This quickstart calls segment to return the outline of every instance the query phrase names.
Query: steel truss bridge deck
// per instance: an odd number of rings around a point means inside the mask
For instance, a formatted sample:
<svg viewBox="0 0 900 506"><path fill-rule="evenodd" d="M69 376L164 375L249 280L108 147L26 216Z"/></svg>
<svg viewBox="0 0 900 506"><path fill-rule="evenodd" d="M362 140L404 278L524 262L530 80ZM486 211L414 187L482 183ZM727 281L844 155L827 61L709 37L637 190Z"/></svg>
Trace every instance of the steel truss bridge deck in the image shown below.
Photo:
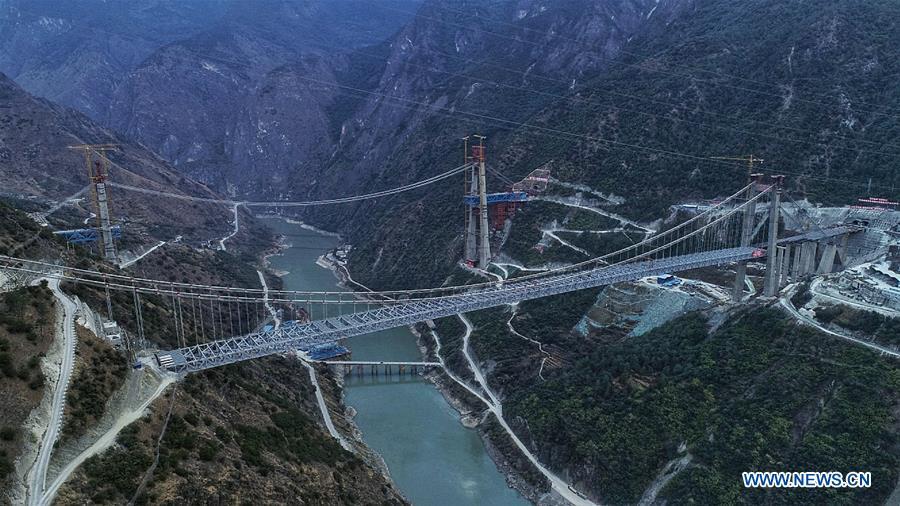
<svg viewBox="0 0 900 506"><path fill-rule="evenodd" d="M805 242L815 242L861 231L863 227L848 225L840 225L834 227L818 230L810 231L800 235L784 238L778 241L778 245L790 245Z"/></svg>
<svg viewBox="0 0 900 506"><path fill-rule="evenodd" d="M170 371L181 373L194 372L264 356L296 350L307 351L315 346L365 334L467 312L584 289L640 279L644 277L750 260L758 249L751 247L738 247L671 257L665 259L640 261L596 268L582 272L516 282L515 279L473 292L437 298L390 302L381 308L337 316L304 324L214 341L156 354L158 363Z"/></svg>

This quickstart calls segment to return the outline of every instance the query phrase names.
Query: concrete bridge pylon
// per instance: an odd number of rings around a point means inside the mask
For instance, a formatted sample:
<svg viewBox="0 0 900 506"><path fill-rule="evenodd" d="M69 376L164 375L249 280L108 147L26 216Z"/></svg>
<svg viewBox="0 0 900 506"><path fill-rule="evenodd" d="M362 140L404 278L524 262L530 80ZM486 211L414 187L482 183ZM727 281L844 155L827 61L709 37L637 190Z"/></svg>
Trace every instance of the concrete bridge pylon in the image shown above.
<svg viewBox="0 0 900 506"><path fill-rule="evenodd" d="M470 136L464 137L464 162L471 165L465 173L465 184L464 191L466 195L477 196L478 206L466 206L465 227L465 249L464 253L466 262L473 266L483 269L487 268L492 257L490 245L490 233L488 215L488 206L486 186L486 162L484 141L486 137L474 133L475 142L469 145Z"/></svg>
<svg viewBox="0 0 900 506"><path fill-rule="evenodd" d="M769 211L769 223L766 272L764 287L764 295L767 297L772 297L776 295L778 291L778 279L779 267L777 246L779 231L780 207L782 189L784 176L772 176L775 182L775 187L772 191L772 199Z"/></svg>

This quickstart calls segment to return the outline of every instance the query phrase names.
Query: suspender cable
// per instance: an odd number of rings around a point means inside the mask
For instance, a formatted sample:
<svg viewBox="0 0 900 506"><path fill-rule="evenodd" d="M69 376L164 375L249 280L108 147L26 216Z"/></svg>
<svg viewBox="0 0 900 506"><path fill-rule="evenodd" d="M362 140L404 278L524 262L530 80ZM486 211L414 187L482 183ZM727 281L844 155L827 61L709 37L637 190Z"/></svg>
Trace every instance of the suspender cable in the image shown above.
<svg viewBox="0 0 900 506"><path fill-rule="evenodd" d="M231 336L235 336L236 335L234 331L234 323L232 306L232 302L230 300L228 303L228 319L230 324Z"/></svg>
<svg viewBox="0 0 900 506"><path fill-rule="evenodd" d="M186 333L183 318L183 309L181 297L177 298L178 304L178 311L179 325L181 328L181 334L182 338L183 346L187 347L186 340Z"/></svg>
<svg viewBox="0 0 900 506"><path fill-rule="evenodd" d="M193 323L193 336L195 343L198 343L197 321L196 310L195 304L196 302L195 298L191 297L191 319Z"/></svg>
<svg viewBox="0 0 900 506"><path fill-rule="evenodd" d="M203 339L203 343L207 341L206 337L204 317L204 313L205 311L203 301L201 298L198 303L200 310L200 328Z"/></svg>
<svg viewBox="0 0 900 506"><path fill-rule="evenodd" d="M218 336L224 335L225 331L222 319L222 305L221 300L217 297L217 302L216 306L218 315L219 329L219 334L216 335Z"/></svg>

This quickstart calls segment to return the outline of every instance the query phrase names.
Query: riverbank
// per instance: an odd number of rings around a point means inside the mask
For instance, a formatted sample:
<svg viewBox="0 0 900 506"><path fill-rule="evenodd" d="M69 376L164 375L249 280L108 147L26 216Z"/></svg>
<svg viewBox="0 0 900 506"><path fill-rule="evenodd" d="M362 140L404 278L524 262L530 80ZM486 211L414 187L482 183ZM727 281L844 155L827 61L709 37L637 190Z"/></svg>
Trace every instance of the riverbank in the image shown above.
<svg viewBox="0 0 900 506"><path fill-rule="evenodd" d="M460 422L466 427L477 431L489 456L505 478L508 486L533 503L545 506L567 505L568 503L553 494L548 482L543 476L516 447L509 435L504 431L483 401L450 377L446 371L439 372L435 371L425 376L460 415ZM438 360L439 338L431 325L418 325L414 332L418 339L418 343L426 360Z"/></svg>
<svg viewBox="0 0 900 506"><path fill-rule="evenodd" d="M276 234L276 242L263 251L259 259L261 268L266 271L280 278L290 273L288 271L275 270L271 264L271 258L278 256L283 255L284 251L291 247L291 244L287 242L287 238L282 235ZM260 218L264 216L256 216Z"/></svg>
<svg viewBox="0 0 900 506"><path fill-rule="evenodd" d="M361 429L354 423L355 410L345 404L344 381L343 375L336 373L326 366L309 365L317 376L320 390L325 400L336 431L350 444L352 451L383 476L399 491L392 479L384 459L364 442ZM276 242L261 254L260 263L262 269L282 280L292 272L289 270L276 268L272 263L272 259L284 255L293 245L284 234L276 234ZM278 220L329 237L340 239L340 234L324 231L297 220L273 215L257 215L256 218Z"/></svg>
<svg viewBox="0 0 900 506"><path fill-rule="evenodd" d="M460 413L428 379L420 375L409 376L385 375L344 376L317 365L319 383L324 389L336 429L350 440L377 453L389 470L391 479L406 498L420 506L451 504L485 504L517 506L527 504L526 499L507 484L507 478L494 461L480 434L461 424ZM270 227L283 238L266 254L266 266L269 271L289 272L281 278L286 290L335 291L336 281L348 294L364 290L338 264L344 263L331 254L340 244L336 234L322 235L312 227L280 220L270 220ZM406 326L349 339L344 344L352 350L354 360L389 360L419 361L423 358L415 337ZM468 426L481 420L466 420ZM375 459L368 459L376 467L380 467Z"/></svg>
<svg viewBox="0 0 900 506"><path fill-rule="evenodd" d="M318 228L312 225L310 225L302 221L282 216L274 215L259 214L254 216L255 218L262 219L272 219L284 221L286 223L299 226L302 229L314 232L318 234L338 239L339 240L341 239L341 235L337 233Z"/></svg>
<svg viewBox="0 0 900 506"><path fill-rule="evenodd" d="M509 435L505 433L483 401L472 392L460 384L461 379L454 379L445 371L434 369L423 376L438 391L446 402L457 412L459 421L466 429L475 430L482 442L489 457L503 476L507 485L532 503L549 506L564 505L568 503L552 493L549 483L533 465L522 455ZM438 354L439 344L433 326L430 322L409 327L416 340L422 360L444 362ZM354 291L358 290L369 291L369 288L354 280L346 266L338 263L328 255L322 255L317 260L317 265L330 269L338 280L340 286Z"/></svg>
<svg viewBox="0 0 900 506"><path fill-rule="evenodd" d="M345 386L344 375L327 366L311 364L318 376L322 394L325 398L336 430L350 445L355 453L374 469L382 474L402 496L402 491L392 479L387 464L382 456L366 444L363 438L363 432L354 421L356 410L345 403Z"/></svg>

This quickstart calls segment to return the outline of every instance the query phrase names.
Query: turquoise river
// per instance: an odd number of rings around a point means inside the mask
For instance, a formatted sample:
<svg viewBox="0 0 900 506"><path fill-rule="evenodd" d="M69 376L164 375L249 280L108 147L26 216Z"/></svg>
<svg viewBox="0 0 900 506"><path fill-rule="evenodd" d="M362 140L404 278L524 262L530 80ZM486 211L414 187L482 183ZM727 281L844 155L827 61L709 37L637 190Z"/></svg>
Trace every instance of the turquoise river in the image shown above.
<svg viewBox="0 0 900 506"><path fill-rule="evenodd" d="M476 431L464 427L459 420L459 416L432 384L420 377L399 379L346 376L346 403L357 411L355 422L361 430L365 442L382 456L394 481L403 494L415 505L524 505L528 502L507 485L504 477L493 463ZM318 257L338 244L338 239L285 221L272 219L265 222L278 233L284 235L289 246L283 253L270 259L273 268L288 273L283 276L285 288L295 290L337 291L336 279L332 272L315 264ZM354 360L422 360L415 336L406 328L399 328L347 340Z"/></svg>

